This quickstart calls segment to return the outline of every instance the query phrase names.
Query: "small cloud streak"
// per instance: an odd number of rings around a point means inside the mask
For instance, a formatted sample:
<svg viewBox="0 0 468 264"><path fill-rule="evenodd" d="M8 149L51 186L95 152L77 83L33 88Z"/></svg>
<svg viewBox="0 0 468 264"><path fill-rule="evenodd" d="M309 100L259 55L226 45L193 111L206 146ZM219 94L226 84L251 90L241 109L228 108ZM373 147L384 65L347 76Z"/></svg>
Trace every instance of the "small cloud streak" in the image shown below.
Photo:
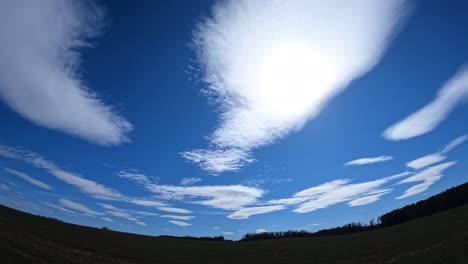
<svg viewBox="0 0 468 264"><path fill-rule="evenodd" d="M87 86L81 78L80 59L80 51L84 48L93 47L92 39L100 35L105 12L100 8L91 2L73 1L60 1L48 0L37 2L19 0L17 1L0 1L0 58L0 98L13 110L29 121L49 129L61 131L71 135L76 136L94 143L107 146L120 144L129 140L127 135L133 128L132 124L117 113L113 107L105 104L101 98Z"/></svg>
<svg viewBox="0 0 468 264"><path fill-rule="evenodd" d="M406 190L403 194L395 199L402 199L424 192L434 183L442 178L444 170L445 170L452 166L456 164L456 162L446 162L441 164L430 167L418 173L399 182L401 184L405 183L422 182L422 183L416 185Z"/></svg>
<svg viewBox="0 0 468 264"><path fill-rule="evenodd" d="M81 212L87 215L94 216L101 216L105 214L98 212L97 212L91 209L86 206L79 203L75 202L65 199L59 199L59 202L64 206L70 209Z"/></svg>
<svg viewBox="0 0 468 264"><path fill-rule="evenodd" d="M180 183L180 185L184 185L184 186L188 185L192 185L198 182L202 181L202 179L200 178L183 178Z"/></svg>
<svg viewBox="0 0 468 264"><path fill-rule="evenodd" d="M178 220L190 220L194 218L195 218L195 216L191 216L179 215L162 215L159 217L166 218L170 218Z"/></svg>
<svg viewBox="0 0 468 264"><path fill-rule="evenodd" d="M427 133L435 129L441 122L447 118L450 113L454 110L457 105L468 99L468 66L463 66L452 78L448 80L438 92L436 98L431 102L416 112L407 117L403 120L389 127L383 134L384 137L389 140L403 140L419 136Z"/></svg>
<svg viewBox="0 0 468 264"><path fill-rule="evenodd" d="M406 165L409 167L417 170L422 169L431 165L436 164L446 159L448 157L444 156L463 143L468 139L468 135L464 135L455 139L450 142L445 146L443 148L440 152L438 152L424 156L409 162Z"/></svg>
<svg viewBox="0 0 468 264"><path fill-rule="evenodd" d="M232 214L228 215L228 218L233 219L246 219L253 215L268 213L280 210L282 210L286 209L286 207L282 205L274 205L272 206L264 206L254 207L244 208L234 212Z"/></svg>
<svg viewBox="0 0 468 264"><path fill-rule="evenodd" d="M172 221L167 221L170 223L178 226L185 227L193 225L191 224L186 222L174 220L170 220Z"/></svg>
<svg viewBox="0 0 468 264"><path fill-rule="evenodd" d="M362 158L350 161L345 164L345 166L357 166L369 164L379 163L389 161L393 159L393 157L389 156L380 156L378 157Z"/></svg>
<svg viewBox="0 0 468 264"><path fill-rule="evenodd" d="M393 35L405 8L405 1L329 1L321 2L304 0L286 1L260 1L238 0L236 1L225 1L215 6L211 16L198 25L194 33L194 44L202 74L202 81L207 85L202 93L218 104L221 111L219 124L209 137L209 147L202 149L194 149L181 153L182 157L198 165L204 170L217 174L226 171L235 171L254 160L251 156L252 150L271 144L293 132L300 130L307 121L316 117L326 105L329 100L346 88L351 81L362 76L377 64Z"/></svg>
<svg viewBox="0 0 468 264"><path fill-rule="evenodd" d="M419 158L409 162L406 165L411 168L416 169L421 169L426 167L440 162L446 159L447 157L439 153L433 153L435 154L430 154Z"/></svg>
<svg viewBox="0 0 468 264"><path fill-rule="evenodd" d="M3 169L10 174L18 177L34 185L43 189L50 190L53 188L47 184L37 180L30 176L22 172L19 172L19 171L7 168Z"/></svg>

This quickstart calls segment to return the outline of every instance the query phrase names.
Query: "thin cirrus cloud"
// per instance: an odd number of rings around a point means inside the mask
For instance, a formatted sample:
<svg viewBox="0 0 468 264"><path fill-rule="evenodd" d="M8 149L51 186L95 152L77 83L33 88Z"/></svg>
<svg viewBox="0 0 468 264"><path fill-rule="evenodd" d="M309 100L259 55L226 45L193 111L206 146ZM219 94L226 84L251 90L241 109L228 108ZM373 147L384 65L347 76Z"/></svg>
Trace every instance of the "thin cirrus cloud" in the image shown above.
<svg viewBox="0 0 468 264"><path fill-rule="evenodd" d="M410 115L401 121L386 129L383 135L386 139L393 140L403 140L419 136L427 133L433 130L448 117L449 114L460 104L468 99L468 66L463 66L452 78L448 80L438 92L435 99L431 102L416 112Z"/></svg>
<svg viewBox="0 0 468 264"><path fill-rule="evenodd" d="M452 162L447 162L433 166L427 168L423 170L412 176L400 181L399 184L419 182L422 182L418 184L413 186L408 189L400 196L395 199L403 199L423 192L427 190L430 186L443 177L443 172L447 169L456 164L453 160Z"/></svg>
<svg viewBox="0 0 468 264"><path fill-rule="evenodd" d="M329 100L345 88L350 82L371 70L381 57L393 35L406 9L405 1L311 1L307 0L285 1L244 1L224 1L213 8L212 16L200 23L194 32L194 45L202 73L202 80L206 85L202 92L217 103L222 111L219 124L209 138L209 147L204 149L195 149L180 153L184 158L215 174L225 171L234 171L255 160L250 152L254 149L270 144L294 131L300 130L307 121L317 116Z"/></svg>
<svg viewBox="0 0 468 264"><path fill-rule="evenodd" d="M48 160L39 154L31 151L0 145L0 156L16 160L22 161L35 167L44 170L58 179L77 188L82 192L94 198L102 200L111 200L120 201L147 207L152 207L165 212L182 213L191 213L191 211L186 209L173 207L169 206L168 204L157 200L144 198L129 197L112 188L106 186L91 180L87 179L76 173L64 170L54 163ZM132 180L136 181L143 184L150 184L151 180L150 178L144 175L140 175L136 176L136 173L126 175ZM127 175L129 175L135 176L133 177Z"/></svg>
<svg viewBox="0 0 468 264"><path fill-rule="evenodd" d="M454 149L463 143L468 139L468 135L464 135L455 139L450 142L440 151L435 153L429 154L411 161L406 164L409 167L415 169L422 169L429 166L440 162L446 159L447 158L446 154Z"/></svg>
<svg viewBox="0 0 468 264"><path fill-rule="evenodd" d="M82 204L66 199L59 199L59 203L63 205L65 207L69 209L83 213L87 215L94 216L102 216L106 214L99 212L93 210Z"/></svg>
<svg viewBox="0 0 468 264"><path fill-rule="evenodd" d="M191 224L186 222L175 220L172 220L168 221L169 223L179 226L184 227L193 225Z"/></svg>
<svg viewBox="0 0 468 264"><path fill-rule="evenodd" d="M346 163L345 162L345 166L356 166L370 164L379 163L389 161L393 159L393 157L389 156L380 156L378 157L362 158L350 161Z"/></svg>
<svg viewBox="0 0 468 264"><path fill-rule="evenodd" d="M90 2L66 0L62 1L49 0L43 1L6 0L0 2L0 35L2 39L0 46L0 98L13 110L26 119L38 125L70 134L100 145L117 145L128 140L128 134L132 129L132 125L115 111L111 106L105 104L102 99L85 84L80 75L80 49L94 46L90 40L100 35L105 11Z"/></svg>
<svg viewBox="0 0 468 264"><path fill-rule="evenodd" d="M260 197L264 194L263 190L259 188L241 185L204 185L202 186L168 185L153 183L146 175L139 173L139 177L126 177L126 179L131 180L144 187L144 188L157 195L158 199L171 201L182 201L194 204L198 204L220 209L229 210L238 210L247 205L255 204ZM185 213L190 213L190 211L184 209L183 211L173 210L170 208L166 208L168 212ZM125 170L118 173L121 174L125 174ZM163 207L159 207L160 211L164 209Z"/></svg>
<svg viewBox="0 0 468 264"><path fill-rule="evenodd" d="M282 205L273 205L271 206L262 206L246 208L236 211L229 215L228 214L228 218L233 219L246 219L253 215L268 213L272 212L286 209L286 207Z"/></svg>
<svg viewBox="0 0 468 264"><path fill-rule="evenodd" d="M49 185L45 183L35 179L32 177L22 172L8 168L3 169L10 174L20 178L34 185L43 189L50 190L53 188Z"/></svg>

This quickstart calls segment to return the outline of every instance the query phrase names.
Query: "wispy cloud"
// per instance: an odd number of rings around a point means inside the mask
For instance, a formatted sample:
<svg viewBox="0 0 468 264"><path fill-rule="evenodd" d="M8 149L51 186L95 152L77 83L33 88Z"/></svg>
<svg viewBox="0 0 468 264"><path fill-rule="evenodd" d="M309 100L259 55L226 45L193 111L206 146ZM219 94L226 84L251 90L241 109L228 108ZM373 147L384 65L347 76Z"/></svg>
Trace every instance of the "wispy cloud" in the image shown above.
<svg viewBox="0 0 468 264"><path fill-rule="evenodd" d="M111 106L105 104L101 98L87 86L81 78L80 59L80 51L84 48L93 47L92 39L100 34L105 12L91 2L77 1L59 1L49 0L37 2L20 1L0 1L0 35L2 39L0 46L0 97L8 106L22 116L38 125L51 129L61 131L101 145L116 145L128 140L128 134L132 129L132 125L115 111Z"/></svg>
<svg viewBox="0 0 468 264"><path fill-rule="evenodd" d="M253 215L262 214L280 210L282 210L286 209L286 207L282 205L273 205L271 206L263 206L244 208L239 210L232 213L232 214L228 215L228 218L233 219L246 219Z"/></svg>
<svg viewBox="0 0 468 264"><path fill-rule="evenodd" d="M268 230L261 228L262 229L258 229L257 228L256 233L263 233L268 232Z"/></svg>
<svg viewBox="0 0 468 264"><path fill-rule="evenodd" d="M22 161L38 168L43 169L60 180L76 187L82 192L88 194L94 198L111 200L124 199L124 196L114 189L107 187L94 181L83 178L81 175L61 169L60 167L36 153L30 151L8 147L9 146L0 145L0 156Z"/></svg>
<svg viewBox="0 0 468 264"><path fill-rule="evenodd" d="M75 202L65 199L59 199L59 202L64 206L67 208L80 212L81 212L87 215L94 216L101 216L105 214L103 213L97 212L91 209L86 206L79 203Z"/></svg>
<svg viewBox="0 0 468 264"><path fill-rule="evenodd" d="M374 194L362 197L352 200L349 203L348 201L348 205L353 207L356 206L360 206L376 202L377 201L384 195L389 193L393 190L390 189L388 190L381 190Z"/></svg>
<svg viewBox="0 0 468 264"><path fill-rule="evenodd" d="M237 210L242 208L247 205L255 203L259 197L263 196L263 190L257 188L238 185L200 186L183 186L161 185L154 184L146 186L146 188L154 193L159 194L160 199L177 200L183 200L186 202L197 204L228 210Z"/></svg>
<svg viewBox="0 0 468 264"><path fill-rule="evenodd" d="M231 236L236 234L233 232L226 231L221 233L224 235Z"/></svg>
<svg viewBox="0 0 468 264"><path fill-rule="evenodd" d="M371 181L356 183L350 183L350 180L344 179L339 179L306 189L295 194L290 198L277 199L268 201L267 204L290 206L291 205L296 205L296 208L292 211L299 213L305 213L328 207L339 203L348 202L348 205L355 206L367 204L378 201L382 195L389 193L392 189L381 189L382 186L393 180L410 175L410 172L404 172L402 173Z"/></svg>
<svg viewBox="0 0 468 264"><path fill-rule="evenodd" d="M142 225L142 222L145 226L147 224L143 223L141 218L145 216L156 216L157 214L149 212L143 211L134 210L118 208L118 207L109 204L101 203L96 203L99 205L105 209L106 209L106 213L115 217L123 218L133 222L137 224Z"/></svg>
<svg viewBox="0 0 468 264"><path fill-rule="evenodd" d="M101 217L102 220L109 222L114 222L111 218L107 217Z"/></svg>
<svg viewBox="0 0 468 264"><path fill-rule="evenodd" d="M199 165L202 169L215 173L237 170L245 164L252 162L251 151L256 148L270 144L294 131L300 130L307 121L317 116L329 100L345 88L350 82L366 73L378 62L394 32L402 13L405 1L327 1L323 2L303 0L287 1L259 1L240 0L222 2L215 7L211 16L197 26L194 35L194 44L204 81L207 86L203 93L218 103L222 112L219 125L209 137L209 148L192 150L182 153L183 157Z"/></svg>
<svg viewBox="0 0 468 264"><path fill-rule="evenodd" d="M463 143L467 140L468 140L468 135L463 135L453 140L444 147L441 151L442 154L445 154L449 152L457 147Z"/></svg>
<svg viewBox="0 0 468 264"><path fill-rule="evenodd" d="M434 153L419 158L409 162L405 165L414 169L421 169L426 167L440 162L448 158L440 153Z"/></svg>
<svg viewBox="0 0 468 264"><path fill-rule="evenodd" d="M18 177L36 186L47 190L51 190L53 188L47 184L37 180L30 176L22 172L15 170L7 168L3 169L10 174Z"/></svg>
<svg viewBox="0 0 468 264"><path fill-rule="evenodd" d="M386 139L393 140L402 140L411 138L425 134L436 128L441 122L447 118L457 105L468 99L468 66L463 66L452 78L448 80L438 92L436 98L431 102L416 112L407 117L403 120L389 127L383 134Z"/></svg>
<svg viewBox="0 0 468 264"><path fill-rule="evenodd" d="M158 207L159 210L167 212L174 213L189 214L193 212L187 209L180 208L174 207Z"/></svg>
<svg viewBox="0 0 468 264"><path fill-rule="evenodd" d="M431 165L436 164L446 159L446 154L457 147L463 143L468 139L468 135L463 135L453 140L443 147L441 151L427 155L424 156L409 162L405 165L414 169L422 169Z"/></svg>
<svg viewBox="0 0 468 264"><path fill-rule="evenodd" d="M168 222L175 225L184 227L193 225L191 224L186 222L174 220L172 220L168 221Z"/></svg>
<svg viewBox="0 0 468 264"><path fill-rule="evenodd" d="M183 178L180 183L180 185L192 185L198 182L202 181L202 179L200 178Z"/></svg>
<svg viewBox="0 0 468 264"><path fill-rule="evenodd" d="M396 198L398 199L402 199L421 193L425 191L433 184L437 181L443 176L443 171L456 164L456 162L444 162L446 163L439 164L428 168L418 173L399 182L401 184L405 183L422 182L422 183L416 185L406 190L403 195Z"/></svg>
<svg viewBox="0 0 468 264"><path fill-rule="evenodd" d="M170 218L178 220L190 220L194 218L194 216L178 215L162 215L159 217L166 218Z"/></svg>
<svg viewBox="0 0 468 264"><path fill-rule="evenodd" d="M380 156L376 157L362 158L350 161L345 164L345 166L356 166L369 164L378 163L389 161L393 159L393 157L389 156Z"/></svg>

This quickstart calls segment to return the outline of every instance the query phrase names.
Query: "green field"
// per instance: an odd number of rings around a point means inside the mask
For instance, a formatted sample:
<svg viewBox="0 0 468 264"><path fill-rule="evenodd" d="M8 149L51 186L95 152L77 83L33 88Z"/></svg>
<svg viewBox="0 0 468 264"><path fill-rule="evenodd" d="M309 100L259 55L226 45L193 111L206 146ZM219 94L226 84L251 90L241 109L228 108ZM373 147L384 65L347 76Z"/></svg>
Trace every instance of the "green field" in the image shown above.
<svg viewBox="0 0 468 264"><path fill-rule="evenodd" d="M59 222L35 216L0 206L0 263L346 263L468 263L468 204L439 214L383 229L356 234L330 237L300 238L246 242L221 242L184 240L137 235L98 229Z"/></svg>

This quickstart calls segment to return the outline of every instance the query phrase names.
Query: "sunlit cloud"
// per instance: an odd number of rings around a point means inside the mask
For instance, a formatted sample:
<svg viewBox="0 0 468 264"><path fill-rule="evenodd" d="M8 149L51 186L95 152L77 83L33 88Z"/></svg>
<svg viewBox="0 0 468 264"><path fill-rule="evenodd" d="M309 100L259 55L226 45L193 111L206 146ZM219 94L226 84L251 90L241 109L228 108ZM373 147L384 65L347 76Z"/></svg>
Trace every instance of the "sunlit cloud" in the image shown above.
<svg viewBox="0 0 468 264"><path fill-rule="evenodd" d="M393 140L403 140L419 136L428 133L437 127L441 122L445 120L448 116L456 107L458 105L468 99L468 66L463 66L452 78L448 80L438 92L435 99L431 102L416 112L410 115L401 121L388 128L383 134L386 139Z"/></svg>
<svg viewBox="0 0 468 264"><path fill-rule="evenodd" d="M350 161L346 163L345 162L345 166L356 166L370 164L379 163L389 161L393 159L393 157L389 156L380 156L378 157L362 158Z"/></svg>
<svg viewBox="0 0 468 264"><path fill-rule="evenodd" d="M307 121L317 116L331 98L347 87L351 81L364 75L378 62L392 37L405 9L404 1L314 1L304 0L282 1L260 1L238 0L236 1L224 1L213 8L212 16L199 24L194 33L194 42L200 67L203 74L202 80L207 86L202 92L219 104L221 112L219 125L209 137L209 147L204 149L195 149L182 153L183 157L199 165L202 169L215 173L237 170L244 165L253 161L251 150L270 144L294 131L299 131Z"/></svg>
<svg viewBox="0 0 468 264"><path fill-rule="evenodd" d="M132 129L132 125L124 118L117 114L114 108L105 104L101 98L87 86L81 78L80 59L80 49L92 47L92 39L100 34L105 11L88 1L59 1L49 0L37 2L20 0L12 1L0 1L0 35L2 39L0 45L0 98L12 109L23 117L36 124L47 128L64 132L101 145L116 145L128 140L128 134Z"/></svg>
<svg viewBox="0 0 468 264"><path fill-rule="evenodd" d="M35 179L32 177L22 172L15 170L7 168L3 169L10 174L20 178L36 186L47 190L51 190L52 188L51 186L45 183Z"/></svg>
<svg viewBox="0 0 468 264"><path fill-rule="evenodd" d="M262 229L258 229L257 228L256 233L259 233L257 234L268 232L268 230L261 228Z"/></svg>
<svg viewBox="0 0 468 264"><path fill-rule="evenodd" d="M111 218L107 217L101 217L102 220L109 222L114 222Z"/></svg>

